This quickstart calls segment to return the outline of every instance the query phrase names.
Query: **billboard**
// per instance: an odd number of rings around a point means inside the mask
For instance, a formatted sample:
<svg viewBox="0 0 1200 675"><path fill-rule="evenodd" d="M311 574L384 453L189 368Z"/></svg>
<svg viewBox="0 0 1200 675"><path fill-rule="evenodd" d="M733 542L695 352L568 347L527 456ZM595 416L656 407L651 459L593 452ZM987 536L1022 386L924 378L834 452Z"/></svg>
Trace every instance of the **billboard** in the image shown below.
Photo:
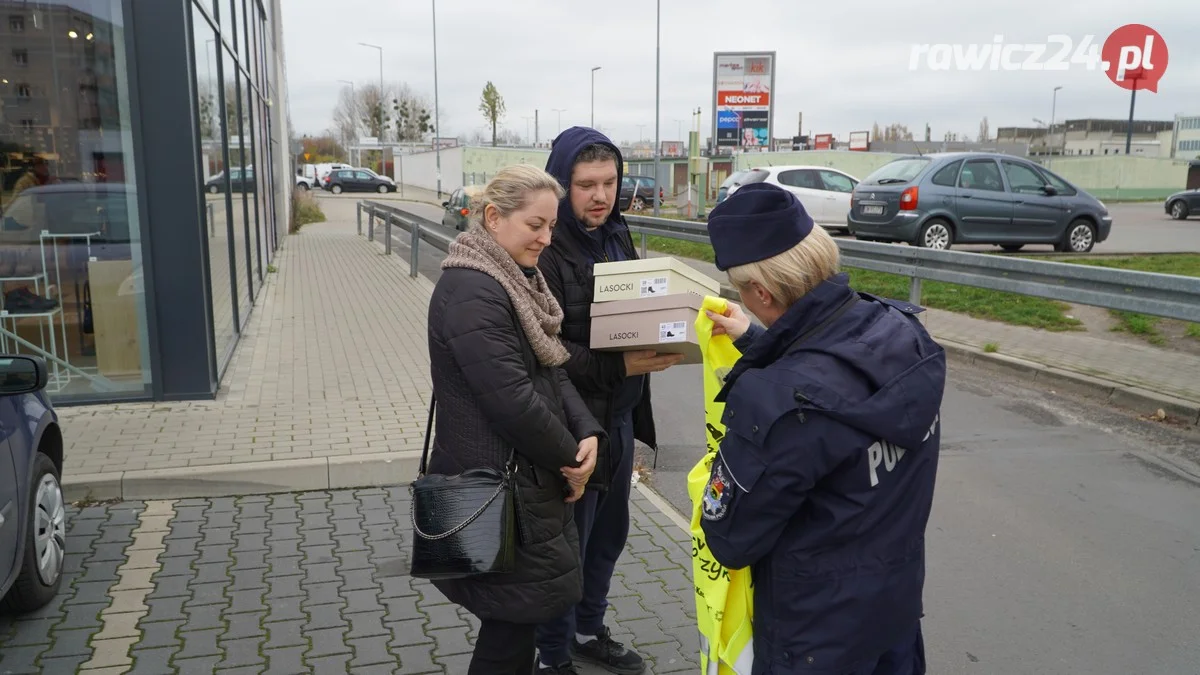
<svg viewBox="0 0 1200 675"><path fill-rule="evenodd" d="M869 131L859 131L857 132L851 132L849 139L849 150L854 151L869 151Z"/></svg>
<svg viewBox="0 0 1200 675"><path fill-rule="evenodd" d="M714 56L713 136L717 151L769 149L772 136L775 52L716 52Z"/></svg>
<svg viewBox="0 0 1200 675"><path fill-rule="evenodd" d="M813 136L814 144L814 150L828 150L832 148L833 142L833 134L817 134Z"/></svg>
<svg viewBox="0 0 1200 675"><path fill-rule="evenodd" d="M680 157L684 156L684 143L681 141L661 141L660 156L669 157Z"/></svg>

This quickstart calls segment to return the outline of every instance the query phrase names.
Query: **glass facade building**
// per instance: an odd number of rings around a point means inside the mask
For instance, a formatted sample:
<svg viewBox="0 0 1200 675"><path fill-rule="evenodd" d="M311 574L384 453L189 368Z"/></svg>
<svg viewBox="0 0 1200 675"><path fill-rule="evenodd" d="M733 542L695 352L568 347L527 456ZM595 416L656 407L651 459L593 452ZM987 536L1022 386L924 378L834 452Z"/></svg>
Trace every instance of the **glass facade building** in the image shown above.
<svg viewBox="0 0 1200 675"><path fill-rule="evenodd" d="M175 400L213 397L251 313L286 227L292 182L288 149L283 60L278 28L279 0L0 0L0 353L36 354L46 358L51 378L47 392L59 404L123 400Z"/></svg>

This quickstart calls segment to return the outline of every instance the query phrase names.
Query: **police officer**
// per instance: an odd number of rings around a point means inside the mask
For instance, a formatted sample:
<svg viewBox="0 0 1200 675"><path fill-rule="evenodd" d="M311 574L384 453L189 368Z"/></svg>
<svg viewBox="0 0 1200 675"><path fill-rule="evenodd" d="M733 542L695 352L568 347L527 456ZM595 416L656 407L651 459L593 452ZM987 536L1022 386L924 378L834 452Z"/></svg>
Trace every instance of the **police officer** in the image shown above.
<svg viewBox="0 0 1200 675"><path fill-rule="evenodd" d="M746 314L734 304L724 316L712 315L716 332L729 334L744 355L728 375L718 399L726 404L723 420L726 430L703 500L701 523L710 551L719 563L732 570L751 566L754 585L753 673L836 673L840 675L906 675L926 672L921 629L925 531L932 503L940 443L940 411L946 372L944 352L917 320L918 307L854 291L839 269L838 247L790 192L765 183L745 186L710 212L708 227L716 262L739 292L743 307L766 327L752 326Z"/></svg>

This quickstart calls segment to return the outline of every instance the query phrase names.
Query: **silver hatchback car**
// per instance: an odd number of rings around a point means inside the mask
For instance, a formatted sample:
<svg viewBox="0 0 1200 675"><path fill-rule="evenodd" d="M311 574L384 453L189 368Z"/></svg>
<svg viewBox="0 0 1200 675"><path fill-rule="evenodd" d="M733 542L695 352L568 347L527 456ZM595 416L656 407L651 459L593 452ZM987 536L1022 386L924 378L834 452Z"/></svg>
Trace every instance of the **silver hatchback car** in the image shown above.
<svg viewBox="0 0 1200 675"><path fill-rule="evenodd" d="M862 180L853 191L846 225L856 238L870 241L903 242L932 249L948 249L955 243L997 245L1007 251L1016 251L1029 244L1052 244L1060 252L1085 253L1108 238L1113 221L1104 203L1045 168L1019 157L990 153L940 153L920 156L907 156L891 161Z"/></svg>

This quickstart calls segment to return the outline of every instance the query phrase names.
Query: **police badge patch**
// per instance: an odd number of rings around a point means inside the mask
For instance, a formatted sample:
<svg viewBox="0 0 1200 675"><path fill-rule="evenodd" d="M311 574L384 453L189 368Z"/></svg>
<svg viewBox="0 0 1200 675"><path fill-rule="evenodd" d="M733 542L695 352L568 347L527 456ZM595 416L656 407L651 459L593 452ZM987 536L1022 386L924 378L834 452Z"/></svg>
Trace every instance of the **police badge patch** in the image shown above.
<svg viewBox="0 0 1200 675"><path fill-rule="evenodd" d="M727 471L722 460L718 458L709 482L704 491L701 512L702 517L707 520L714 521L722 519L726 514L733 495L733 482L729 479Z"/></svg>

